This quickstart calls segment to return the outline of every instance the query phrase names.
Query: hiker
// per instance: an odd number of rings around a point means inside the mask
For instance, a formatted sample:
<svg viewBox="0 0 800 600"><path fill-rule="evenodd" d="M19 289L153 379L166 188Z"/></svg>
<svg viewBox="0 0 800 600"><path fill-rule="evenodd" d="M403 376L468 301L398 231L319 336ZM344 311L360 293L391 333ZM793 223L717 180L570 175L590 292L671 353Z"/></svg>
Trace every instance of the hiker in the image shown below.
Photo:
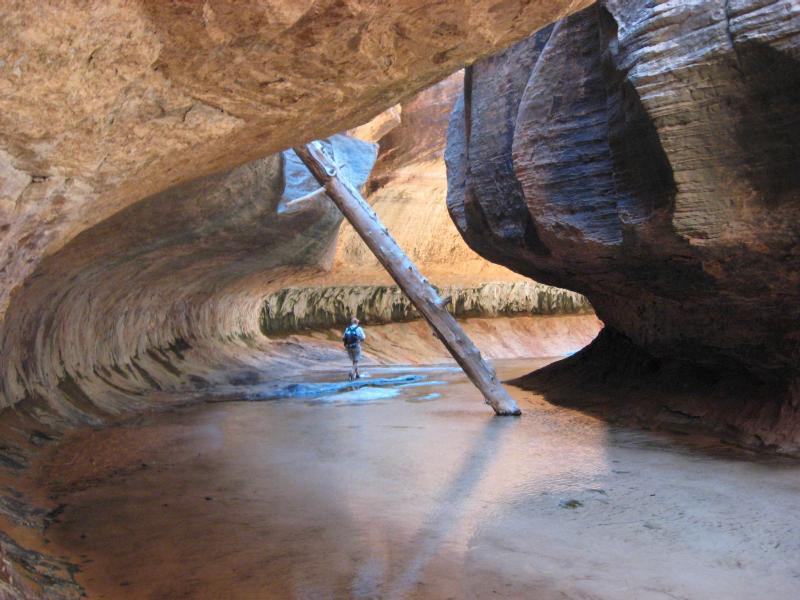
<svg viewBox="0 0 800 600"><path fill-rule="evenodd" d="M360 375L358 369L358 363L361 357L361 343L366 337L364 331L359 325L359 320L355 317L353 317L349 326L344 330L343 337L343 343L352 362L352 369L349 378L350 380L359 379Z"/></svg>

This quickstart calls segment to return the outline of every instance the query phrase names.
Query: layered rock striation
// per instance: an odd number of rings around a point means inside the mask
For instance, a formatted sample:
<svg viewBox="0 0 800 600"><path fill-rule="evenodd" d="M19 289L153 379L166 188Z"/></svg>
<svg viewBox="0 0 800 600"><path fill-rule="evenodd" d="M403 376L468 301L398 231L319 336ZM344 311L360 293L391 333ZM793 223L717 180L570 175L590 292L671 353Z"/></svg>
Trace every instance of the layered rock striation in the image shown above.
<svg viewBox="0 0 800 600"><path fill-rule="evenodd" d="M370 286L334 286L301 288L288 286L265 297L261 317L261 329L265 336L345 326L353 315L369 325L395 323L422 319L421 315L397 286L374 285ZM576 293L529 281L514 282L492 282L473 287L447 286L438 289L440 296L449 299L446 309L458 318L484 318L547 315L591 314L592 308L584 297Z"/></svg>
<svg viewBox="0 0 800 600"><path fill-rule="evenodd" d="M469 61L505 45L539 25L587 4L579 1L457 4L420 2L381 7L372 2L265 2L249 9L221 0L202 3L151 2L73 3L44 7L16 1L7 7L0 20L0 174L0 278L0 312L3 316L0 405L7 406L27 398L60 406L59 386L65 375L78 383L101 364L112 390L123 386L114 370L191 339L227 340L258 332L259 299L287 273L329 266L338 218L319 204L299 208L290 196L278 201L284 177L293 177L276 152L290 145L359 125ZM371 132L381 136L394 126L391 116ZM126 375L147 386L150 378L135 369Z"/></svg>
<svg viewBox="0 0 800 600"><path fill-rule="evenodd" d="M86 418L98 411L116 412L126 406L125 397L135 397L145 391L192 385L193 380L181 377L172 361L198 342L221 343L228 337L257 334L260 298L282 271L330 261L342 216L290 150L223 173L180 186L132 206L75 238L57 254L47 258L17 296L18 310L2 323L2 396L6 405L39 397L64 417L81 415ZM339 134L326 142L336 160L347 164L346 175L356 185L364 185L377 155L377 146Z"/></svg>
<svg viewBox="0 0 800 600"><path fill-rule="evenodd" d="M593 385L629 368L633 379L666 392L655 404L673 404L688 422L701 422L719 431L736 431L746 442L796 449L800 440L798 369L800 362L800 112L800 8L795 2L776 0L703 1L699 3L608 0L572 15L498 55L476 63L466 77L464 93L453 114L448 135L448 205L454 221L469 245L482 255L537 280L585 293L606 326L601 339L579 356L533 377L528 384L552 387L573 377ZM692 372L684 381L684 400L676 400L675 373ZM631 403L649 404L641 393ZM625 377L616 377L615 384L625 387Z"/></svg>
<svg viewBox="0 0 800 600"><path fill-rule="evenodd" d="M584 0L545 2L481 0L472 4L410 0L399 3L270 0L247 6L228 1L92 1L52 3L8 2L0 15L0 473L0 526L10 537L1 539L0 597L78 597L71 568L49 559L41 537L27 530L26 510L47 514L47 498L30 499L20 480L37 453L77 426L101 426L119 415L198 398L212 385L229 385L266 377L333 356L333 350L267 339L259 331L263 297L285 285L307 286L333 262L340 218L281 150L358 126L477 58L497 50L546 23L589 3ZM331 141L355 168L352 179L362 184L375 158L375 147L339 137ZM390 114L370 135L382 136L395 124Z"/></svg>
<svg viewBox="0 0 800 600"><path fill-rule="evenodd" d="M444 157L446 134L450 113L463 87L463 75L460 71L409 99L375 120L376 127L365 128L369 134L376 128L380 136L367 138L378 143L380 149L376 163L365 189L365 196L401 247L435 284L442 285L462 285L473 286L492 281L515 282L525 279L503 267L487 262L465 244L449 216L446 205L447 181ZM392 284L385 270L349 224L345 223L342 227L332 271L324 280L334 285L379 283Z"/></svg>
<svg viewBox="0 0 800 600"><path fill-rule="evenodd" d="M408 0L398 3L377 3L372 0L269 0L244 7L231 0L192 2L150 0L41 3L16 0L5 3L0 20L0 287L0 315L6 311L11 292L32 274L43 257L57 251L76 235L130 205L173 186L257 160L304 141L326 137L357 125L462 67L464 63L503 47L534 29L586 4L588 0L443 2Z"/></svg>

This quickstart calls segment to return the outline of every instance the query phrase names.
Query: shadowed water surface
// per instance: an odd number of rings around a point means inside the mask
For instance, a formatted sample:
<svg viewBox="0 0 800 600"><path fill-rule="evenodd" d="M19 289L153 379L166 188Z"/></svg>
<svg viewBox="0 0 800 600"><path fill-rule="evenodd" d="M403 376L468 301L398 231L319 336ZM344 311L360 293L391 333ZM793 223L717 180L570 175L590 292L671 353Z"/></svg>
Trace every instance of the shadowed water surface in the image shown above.
<svg viewBox="0 0 800 600"><path fill-rule="evenodd" d="M511 389L524 410L523 418L495 418L457 368L433 366L426 368L373 368L357 386L341 385L342 373L314 372L312 381L290 381L304 392L262 402L224 402L141 418L124 426L75 438L50 459L65 477L57 499L66 504L61 520L48 533L54 544L84 559L81 579L91 598L203 599L326 598L698 598L797 598L800 590L800 469L794 461L760 457L720 446L712 441L610 426L587 415L550 405L532 394ZM110 457L100 473L75 466L94 449ZM506 379L532 370L534 361L501 363L500 372ZM258 399L259 389L243 390L242 399Z"/></svg>

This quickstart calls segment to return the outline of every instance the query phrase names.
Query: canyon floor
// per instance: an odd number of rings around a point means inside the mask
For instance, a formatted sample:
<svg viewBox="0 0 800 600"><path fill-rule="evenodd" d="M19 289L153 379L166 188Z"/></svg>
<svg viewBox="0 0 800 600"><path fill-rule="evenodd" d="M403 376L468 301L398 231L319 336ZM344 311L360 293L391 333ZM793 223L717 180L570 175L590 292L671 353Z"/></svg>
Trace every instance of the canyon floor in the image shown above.
<svg viewBox="0 0 800 600"><path fill-rule="evenodd" d="M46 532L50 548L79 564L78 578L90 599L441 598L630 599L797 598L800 591L800 513L795 509L800 486L800 462L754 454L696 436L677 436L612 425L586 414L551 405L532 393L509 388L523 409L522 418L495 418L460 371L450 365L367 367L359 388L346 386L346 369L328 367L287 376L283 382L244 388L238 397L216 397L203 404L139 417L107 429L76 433L38 465L39 476L63 511ZM553 359L495 360L503 379L519 376Z"/></svg>

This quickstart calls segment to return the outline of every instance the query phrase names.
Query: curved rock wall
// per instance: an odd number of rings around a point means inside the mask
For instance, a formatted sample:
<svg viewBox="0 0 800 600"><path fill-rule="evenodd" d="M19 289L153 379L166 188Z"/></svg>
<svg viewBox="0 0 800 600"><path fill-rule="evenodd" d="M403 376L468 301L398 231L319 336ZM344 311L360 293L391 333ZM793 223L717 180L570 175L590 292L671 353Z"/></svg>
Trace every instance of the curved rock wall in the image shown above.
<svg viewBox="0 0 800 600"><path fill-rule="evenodd" d="M495 265L480 257L465 244L449 217L446 206L447 182L444 155L446 133L450 112L463 87L463 74L458 72L400 104L398 108L377 121L383 128L383 134L376 140L380 147L379 156L366 188L366 197L401 247L432 281L439 285L476 285L492 281L523 281L522 277L499 265ZM345 223L342 227L332 272L324 280L334 285L393 283L377 260L349 224Z"/></svg>
<svg viewBox="0 0 800 600"><path fill-rule="evenodd" d="M736 427L750 427L770 443L792 446L800 435L800 417L791 399L800 361L800 182L797 178L800 134L797 106L800 87L800 6L788 0L708 0L698 3L607 0L567 18L497 56L477 63L465 80L464 95L453 114L448 139L449 210L466 241L479 253L538 280L586 294L614 340L627 339L651 365L674 361L700 365L711 373L743 369L758 381L775 383L766 394L785 398L777 415L763 394L751 403L752 418L738 421Z"/></svg>
<svg viewBox="0 0 800 600"><path fill-rule="evenodd" d="M250 383L333 356L325 348L305 348L285 342L269 342L260 334L258 320L263 294L279 280L311 265L330 262L342 214L301 169L293 153L285 152L168 190L126 208L73 239L57 253L44 259L26 283L15 291L9 312L0 324L0 525L0 551L3 561L0 594L3 598L80 598L81 591L74 578L75 566L49 556L39 536L56 513L36 487L25 488L21 477L42 446L56 443L63 434L79 426L97 427L122 414L198 399L207 387ZM358 186L365 182L377 155L377 146L337 134L327 142L331 153L350 166L348 177Z"/></svg>
<svg viewBox="0 0 800 600"><path fill-rule="evenodd" d="M385 3L369 0L269 0L246 4L229 1L95 0L52 3L10 0L0 12L0 406L0 526L14 538L1 538L0 597L78 597L70 567L49 559L40 537L13 527L27 527L27 512L47 514L19 493L19 475L35 452L77 424L99 426L111 415L168 404L214 384L233 384L330 358L329 350L264 339L258 329L263 296L287 283L306 286L332 262L339 215L305 185L283 194L297 182L291 154L275 154L292 145L356 127L479 57L499 49L544 24L589 3L585 0L480 0L471 3L413 0ZM371 147L347 160L365 175L376 155Z"/></svg>
<svg viewBox="0 0 800 600"><path fill-rule="evenodd" d="M146 388L162 366L148 354L202 339L228 339L258 331L259 297L289 279L299 285L331 262L338 214L312 198L295 203L308 189L278 199L284 176L291 185L298 170L273 153L286 146L357 125L447 73L586 2L481 2L469 5L409 1L396 6L361 1L296 3L274 0L245 9L225 0L192 3L139 1L67 3L49 6L13 1L0 16L0 241L0 309L2 333L0 407L25 399L60 407L61 388L80 381L71 403L81 403L99 368L112 389ZM372 136L391 130L392 118L372 130ZM151 361L147 368L132 366L135 361Z"/></svg>
<svg viewBox="0 0 800 600"><path fill-rule="evenodd" d="M55 3L14 0L5 3L0 18L0 232L0 316L6 310L10 292L31 275L43 257L60 249L68 240L125 207L168 188L273 154L302 141L326 137L357 125L462 67L464 63L496 50L529 33L533 29L588 4L587 0L442 2L426 0L380 3L369 0L267 0L246 5L230 0L181 1L173 0L71 0Z"/></svg>
<svg viewBox="0 0 800 600"><path fill-rule="evenodd" d="M367 325L417 320L423 318L397 286L332 286L306 288L284 288L267 296L261 314L261 330L266 335L283 334L306 330L334 328L347 325L354 314ZM458 318L484 318L541 315L563 315L591 313L592 309L584 297L576 293L529 281L486 283L476 287L462 287L448 286L439 288L440 296L452 298L447 309Z"/></svg>
<svg viewBox="0 0 800 600"><path fill-rule="evenodd" d="M342 216L290 150L159 194L126 209L76 238L58 253L46 259L14 299L16 311L2 323L2 398L6 405L37 396L53 404L58 412L120 410L113 400L104 405L105 392L129 392L192 384L186 377L177 377L172 362L181 352L177 347L257 333L261 296L282 269L298 268L329 261ZM327 143L336 160L347 163L348 178L356 185L364 184L377 154L377 146L338 134ZM94 409L76 404L96 404Z"/></svg>
<svg viewBox="0 0 800 600"><path fill-rule="evenodd" d="M602 325L593 314L548 315L477 318L464 319L459 323L480 349L482 355L491 359L507 359L559 357L573 353L590 343L597 335ZM365 360L385 364L439 364L453 361L452 357L424 321L416 321L366 326L367 338L363 345ZM292 334L284 338L287 344L294 343L302 347L325 348L335 357L328 362L329 366L337 365L346 370L349 362L342 351L341 327Z"/></svg>

